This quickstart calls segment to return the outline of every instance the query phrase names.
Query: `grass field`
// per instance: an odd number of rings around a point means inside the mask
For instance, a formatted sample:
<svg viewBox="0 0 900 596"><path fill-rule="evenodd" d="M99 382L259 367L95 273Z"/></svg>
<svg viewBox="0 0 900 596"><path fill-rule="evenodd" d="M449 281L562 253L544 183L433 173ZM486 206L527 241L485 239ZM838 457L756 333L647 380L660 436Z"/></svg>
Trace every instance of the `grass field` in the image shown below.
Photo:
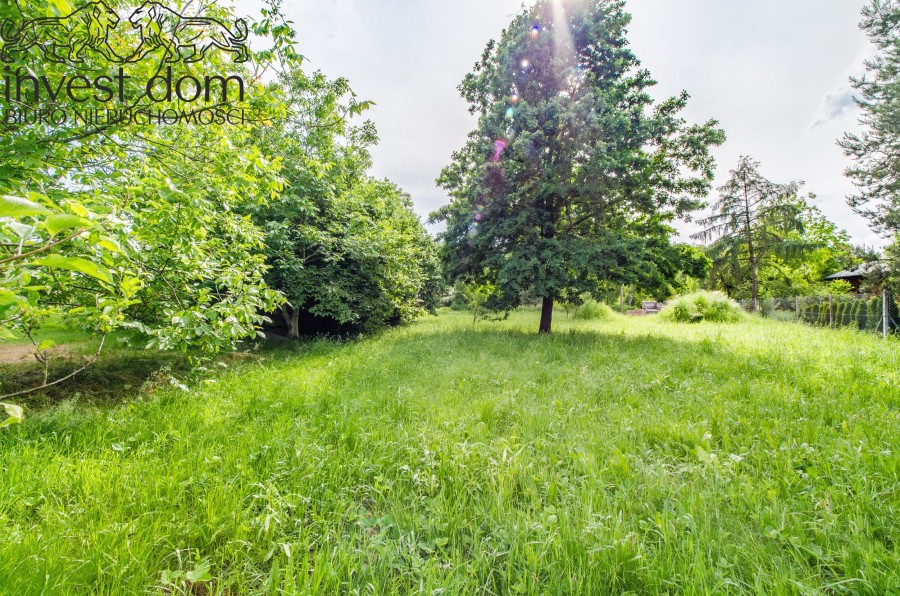
<svg viewBox="0 0 900 596"><path fill-rule="evenodd" d="M263 361L237 364L210 385L139 393L113 406L70 401L29 413L25 424L0 433L0 594L252 593L754 593L763 594L900 593L900 355L897 342L866 335L757 320L733 325L679 325L648 318L569 322L558 312L554 336L537 337L537 313L522 311L506 322L472 325L470 315L449 313L353 343L315 341L264 353Z"/></svg>

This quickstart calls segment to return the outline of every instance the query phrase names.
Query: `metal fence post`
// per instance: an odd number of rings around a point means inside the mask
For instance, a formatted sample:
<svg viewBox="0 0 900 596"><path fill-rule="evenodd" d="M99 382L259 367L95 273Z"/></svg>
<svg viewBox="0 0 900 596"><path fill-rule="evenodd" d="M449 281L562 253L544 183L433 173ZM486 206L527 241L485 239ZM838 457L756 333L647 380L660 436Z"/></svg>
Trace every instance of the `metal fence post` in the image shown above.
<svg viewBox="0 0 900 596"><path fill-rule="evenodd" d="M799 296L797 296L796 298L795 296L796 310L796 317L798 321L801 319L800 300Z"/></svg>
<svg viewBox="0 0 900 596"><path fill-rule="evenodd" d="M882 302L883 310L883 317L882 321L883 337L886 340L888 337L890 325L890 312L888 300L888 293L887 289L883 289L883 298Z"/></svg>
<svg viewBox="0 0 900 596"><path fill-rule="evenodd" d="M833 295L829 294L829 322L830 328L834 329L834 312L833 299Z"/></svg>

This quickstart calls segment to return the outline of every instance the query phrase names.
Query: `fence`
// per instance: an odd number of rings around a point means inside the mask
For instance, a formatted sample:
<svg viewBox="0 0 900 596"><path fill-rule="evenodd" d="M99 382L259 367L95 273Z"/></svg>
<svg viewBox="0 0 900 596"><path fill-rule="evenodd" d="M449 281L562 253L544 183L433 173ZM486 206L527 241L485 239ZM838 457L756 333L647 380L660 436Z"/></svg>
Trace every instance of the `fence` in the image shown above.
<svg viewBox="0 0 900 596"><path fill-rule="evenodd" d="M882 333L885 337L890 333L900 333L900 314L895 298L885 291L882 295L838 295L759 299L759 311L764 317L786 321L799 321L812 325L834 328L847 328ZM744 308L750 310L750 300L740 302Z"/></svg>

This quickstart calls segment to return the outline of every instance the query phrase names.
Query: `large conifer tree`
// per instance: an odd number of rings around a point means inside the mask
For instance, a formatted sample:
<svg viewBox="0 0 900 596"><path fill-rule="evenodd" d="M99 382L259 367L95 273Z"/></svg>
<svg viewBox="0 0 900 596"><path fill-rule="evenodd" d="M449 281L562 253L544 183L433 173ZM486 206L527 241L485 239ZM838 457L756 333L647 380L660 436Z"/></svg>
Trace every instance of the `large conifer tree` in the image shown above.
<svg viewBox="0 0 900 596"><path fill-rule="evenodd" d="M680 115L688 99L687 93L655 104L648 92L655 82L628 48L625 31L630 19L623 2L598 0L542 0L515 18L498 42L491 41L473 72L467 75L460 88L479 124L438 180L452 195L451 203L433 215L433 221L446 221L446 258L450 274L496 287L490 306L505 311L527 303L543 302L540 332L551 332L553 302L588 292L598 293L604 281L662 288L681 269L692 265L688 252L672 244L671 221L701 207L712 181L714 164L708 147L722 143L725 137L715 121L691 126Z"/></svg>
<svg viewBox="0 0 900 596"><path fill-rule="evenodd" d="M878 54L866 63L868 73L865 77L851 79L853 86L860 93L857 102L863 112L861 122L865 128L861 134L847 134L841 143L847 155L857 162L845 172L857 186L858 192L848 198L849 205L858 213L868 218L878 232L888 235L900 233L900 122L900 4L895 0L873 0L863 11L862 29L867 33Z"/></svg>

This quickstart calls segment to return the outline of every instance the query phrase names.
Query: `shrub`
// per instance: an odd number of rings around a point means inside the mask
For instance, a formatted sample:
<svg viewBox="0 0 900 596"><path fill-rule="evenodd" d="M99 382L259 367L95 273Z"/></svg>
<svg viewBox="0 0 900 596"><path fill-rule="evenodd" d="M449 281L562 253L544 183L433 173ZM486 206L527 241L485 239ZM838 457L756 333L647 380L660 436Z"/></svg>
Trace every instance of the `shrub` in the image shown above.
<svg viewBox="0 0 900 596"><path fill-rule="evenodd" d="M699 292L679 297L669 303L660 315L664 320L681 323L716 322L737 322L746 315L740 305L720 292Z"/></svg>
<svg viewBox="0 0 900 596"><path fill-rule="evenodd" d="M876 329L882 317L882 302L880 298L874 297L869 301L869 311L868 328L874 330Z"/></svg>
<svg viewBox="0 0 900 596"><path fill-rule="evenodd" d="M858 300L856 304L857 304L857 320L859 329L866 330L868 326L868 306L866 300Z"/></svg>
<svg viewBox="0 0 900 596"><path fill-rule="evenodd" d="M613 314L612 308L605 304L596 301L592 299L587 299L584 303L576 308L573 314L573 318L579 320L605 320L610 318Z"/></svg>
<svg viewBox="0 0 900 596"><path fill-rule="evenodd" d="M455 311L463 311L472 310L465 293L466 289L464 282L460 281L457 281L453 288L449 302L450 308Z"/></svg>
<svg viewBox="0 0 900 596"><path fill-rule="evenodd" d="M804 301L802 308L802 317L805 322L811 324L815 324L816 320L816 306L808 303L808 301Z"/></svg>

